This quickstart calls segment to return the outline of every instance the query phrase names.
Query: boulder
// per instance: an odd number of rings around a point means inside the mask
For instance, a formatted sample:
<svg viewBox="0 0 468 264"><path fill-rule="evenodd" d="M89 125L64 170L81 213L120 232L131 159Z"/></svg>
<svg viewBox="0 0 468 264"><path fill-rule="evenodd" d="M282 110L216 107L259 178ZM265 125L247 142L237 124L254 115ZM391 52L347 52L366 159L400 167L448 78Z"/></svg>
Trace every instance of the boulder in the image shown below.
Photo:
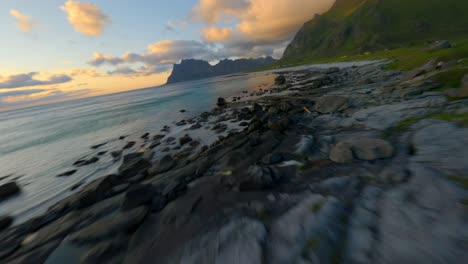
<svg viewBox="0 0 468 264"><path fill-rule="evenodd" d="M109 263L113 259L120 254L123 253L122 249L124 249L126 245L126 241L121 238L117 238L112 240L99 243L88 250L84 253L81 259L81 263L85 264L102 263Z"/></svg>
<svg viewBox="0 0 468 264"><path fill-rule="evenodd" d="M9 227L13 222L13 217L9 216L0 216L0 232L5 229Z"/></svg>
<svg viewBox="0 0 468 264"><path fill-rule="evenodd" d="M122 152L121 150L117 151L113 151L110 153L113 158L117 158L121 156Z"/></svg>
<svg viewBox="0 0 468 264"><path fill-rule="evenodd" d="M148 160L144 158L143 153L131 153L124 156L122 165L119 168L119 173L122 177L126 178L134 176L138 174L151 166L151 164Z"/></svg>
<svg viewBox="0 0 468 264"><path fill-rule="evenodd" d="M290 121L289 120L287 117L282 117L274 115L270 117L268 121L268 128L272 129L270 130L281 131L286 130L288 126Z"/></svg>
<svg viewBox="0 0 468 264"><path fill-rule="evenodd" d="M124 149L128 149L134 146L136 142L132 141L128 142L123 148Z"/></svg>
<svg viewBox="0 0 468 264"><path fill-rule="evenodd" d="M316 111L324 114L343 111L349 107L347 98L340 96L325 96L321 98L320 98L317 103L315 107Z"/></svg>
<svg viewBox="0 0 468 264"><path fill-rule="evenodd" d="M194 140L187 134L183 135L185 136L179 138L179 142L181 146L182 146Z"/></svg>
<svg viewBox="0 0 468 264"><path fill-rule="evenodd" d="M151 168L150 167L149 174L152 175L153 175L161 173L168 171L174 167L175 165L175 161L171 155L165 155Z"/></svg>
<svg viewBox="0 0 468 264"><path fill-rule="evenodd" d="M114 238L120 234L124 235L138 227L143 220L146 216L148 212L148 208L142 206L132 210L120 212L112 218L106 218L91 225L69 236L66 240L71 242L73 244L78 245L93 244L97 242L103 241L107 239Z"/></svg>
<svg viewBox="0 0 468 264"><path fill-rule="evenodd" d="M433 51L443 49L447 49L452 47L452 44L447 40L440 40L435 42L430 46L428 50L431 51Z"/></svg>
<svg viewBox="0 0 468 264"><path fill-rule="evenodd" d="M353 159L352 145L346 142L341 142L331 147L330 155L330 160L331 160L337 163L350 163L354 160Z"/></svg>
<svg viewBox="0 0 468 264"><path fill-rule="evenodd" d="M392 145L388 142L384 140L380 139L368 138L360 137L356 137L348 141L349 144L351 144L353 153L356 158L363 160L373 160L392 157L394 153L394 149Z"/></svg>
<svg viewBox="0 0 468 264"><path fill-rule="evenodd" d="M325 72L327 74L331 74L335 73L340 72L340 68L338 67L330 67L332 68L328 68Z"/></svg>
<svg viewBox="0 0 468 264"><path fill-rule="evenodd" d="M66 172L65 172L58 175L55 177L65 177L73 175L77 170L71 170Z"/></svg>
<svg viewBox="0 0 468 264"><path fill-rule="evenodd" d="M282 85L286 84L286 80L285 76L281 75L279 75L279 76L275 78L275 84L278 85Z"/></svg>
<svg viewBox="0 0 468 264"><path fill-rule="evenodd" d="M19 193L20 191L20 189L16 182L10 182L0 186L0 201L2 201L10 197Z"/></svg>
<svg viewBox="0 0 468 264"><path fill-rule="evenodd" d="M138 185L131 186L129 189L125 194L123 202L121 208L125 211L135 208L141 205L151 203L153 199L158 193L152 185L146 184L136 184Z"/></svg>
<svg viewBox="0 0 468 264"><path fill-rule="evenodd" d="M218 107L222 107L226 105L227 104L226 100L222 97L219 97L217 100L216 106L217 105Z"/></svg>

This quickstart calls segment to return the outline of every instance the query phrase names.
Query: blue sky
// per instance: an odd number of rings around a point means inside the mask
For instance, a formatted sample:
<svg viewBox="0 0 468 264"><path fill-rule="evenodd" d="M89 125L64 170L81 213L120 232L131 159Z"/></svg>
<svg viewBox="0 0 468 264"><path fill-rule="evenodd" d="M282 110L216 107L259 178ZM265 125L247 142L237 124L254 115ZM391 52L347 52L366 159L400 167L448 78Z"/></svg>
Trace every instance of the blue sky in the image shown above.
<svg viewBox="0 0 468 264"><path fill-rule="evenodd" d="M161 1L137 0L0 0L0 31L2 35L0 46L0 111L21 107L142 88L164 84L170 74L173 64L189 58L202 59L215 63L219 59L270 56L280 58L285 48L299 28L316 14L326 12L335 0L181 0Z"/></svg>

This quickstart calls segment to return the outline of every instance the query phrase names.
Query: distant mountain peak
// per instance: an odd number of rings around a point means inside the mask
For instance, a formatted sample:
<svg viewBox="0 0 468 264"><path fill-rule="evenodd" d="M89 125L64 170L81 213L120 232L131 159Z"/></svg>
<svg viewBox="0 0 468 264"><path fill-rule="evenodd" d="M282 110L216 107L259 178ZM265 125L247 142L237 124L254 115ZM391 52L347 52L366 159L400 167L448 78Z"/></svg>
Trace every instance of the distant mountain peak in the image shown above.
<svg viewBox="0 0 468 264"><path fill-rule="evenodd" d="M167 84L213 77L255 70L276 62L276 60L269 56L267 57L252 59L254 58L233 60L227 58L222 60L217 64L213 66L208 63L207 61L194 59L184 59L178 64L174 64L173 70L167 81Z"/></svg>

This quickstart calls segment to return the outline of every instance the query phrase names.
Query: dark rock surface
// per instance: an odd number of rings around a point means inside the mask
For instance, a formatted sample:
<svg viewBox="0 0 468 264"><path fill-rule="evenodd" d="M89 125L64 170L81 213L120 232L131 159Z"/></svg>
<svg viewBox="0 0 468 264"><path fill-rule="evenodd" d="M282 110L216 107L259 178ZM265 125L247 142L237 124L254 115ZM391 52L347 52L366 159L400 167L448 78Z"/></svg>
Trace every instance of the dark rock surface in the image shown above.
<svg viewBox="0 0 468 264"><path fill-rule="evenodd" d="M383 70L381 63L358 67L302 70L295 72L283 72L285 84L267 96L251 101L232 102L196 117L184 119L187 127L198 123L203 129L198 130L165 128L166 133L137 140L138 144L147 142L134 153L125 152L118 174L106 176L87 183L77 192L58 202L42 215L12 227L10 218L0 218L0 263L69 263L250 263L459 263L467 259L466 196L468 131L464 115L468 110L467 100L447 100L442 93L430 91L431 84L424 82L425 74L408 81L403 73ZM433 113L442 113L453 118L442 120ZM207 138L198 136L207 132Z"/></svg>

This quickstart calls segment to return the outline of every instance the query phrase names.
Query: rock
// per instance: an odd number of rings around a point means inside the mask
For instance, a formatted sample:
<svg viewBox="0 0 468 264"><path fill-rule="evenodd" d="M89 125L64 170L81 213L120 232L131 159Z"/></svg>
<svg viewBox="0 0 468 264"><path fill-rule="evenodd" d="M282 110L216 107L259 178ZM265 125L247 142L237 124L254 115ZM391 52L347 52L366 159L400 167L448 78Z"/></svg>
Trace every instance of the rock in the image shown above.
<svg viewBox="0 0 468 264"><path fill-rule="evenodd" d="M330 160L331 160L338 163L352 163L353 161L353 153L351 149L352 145L346 142L341 142L331 147L330 155Z"/></svg>
<svg viewBox="0 0 468 264"><path fill-rule="evenodd" d="M151 166L151 163L143 157L143 153L131 153L126 155L125 154L122 165L120 166L118 170L120 175L125 178L132 177L140 173Z"/></svg>
<svg viewBox="0 0 468 264"><path fill-rule="evenodd" d="M97 155L97 156L101 156L107 153L107 151L100 151L102 152L98 152Z"/></svg>
<svg viewBox="0 0 468 264"><path fill-rule="evenodd" d="M159 134L158 134L154 136L153 139L154 141L158 141L165 137L165 135Z"/></svg>
<svg viewBox="0 0 468 264"><path fill-rule="evenodd" d="M12 196L17 194L21 191L19 187L16 182L10 182L0 186L0 202Z"/></svg>
<svg viewBox="0 0 468 264"><path fill-rule="evenodd" d="M121 150L117 151L113 151L110 153L113 158L117 158L121 156L122 152Z"/></svg>
<svg viewBox="0 0 468 264"><path fill-rule="evenodd" d="M14 217L8 216L0 216L0 232L7 228L12 224L14 219L12 218Z"/></svg>
<svg viewBox="0 0 468 264"><path fill-rule="evenodd" d="M194 148L198 147L201 143L198 141L191 141L189 145Z"/></svg>
<svg viewBox="0 0 468 264"><path fill-rule="evenodd" d="M200 129L202 126L200 123L197 123L193 125L188 129L193 130Z"/></svg>
<svg viewBox="0 0 468 264"><path fill-rule="evenodd" d="M183 135L185 136L179 138L179 144L182 146L194 140L187 134Z"/></svg>
<svg viewBox="0 0 468 264"><path fill-rule="evenodd" d="M272 129L270 130L281 131L286 130L288 126L290 121L289 121L288 117L282 117L274 115L270 117L268 121L268 128Z"/></svg>
<svg viewBox="0 0 468 264"><path fill-rule="evenodd" d="M279 75L279 76L275 78L275 84L278 85L282 85L286 84L286 80L285 76L281 75Z"/></svg>
<svg viewBox="0 0 468 264"><path fill-rule="evenodd" d="M59 245L60 241L56 240L48 243L32 251L19 256L17 256L13 259L9 261L7 261L7 263L12 264L34 264L47 262L46 261L49 255L53 252L55 248Z"/></svg>
<svg viewBox="0 0 468 264"><path fill-rule="evenodd" d="M148 138L150 134L148 133L146 133L142 135L141 138L143 139L147 139Z"/></svg>
<svg viewBox="0 0 468 264"><path fill-rule="evenodd" d="M168 137L165 141L166 143L170 143L175 141L177 139L173 137Z"/></svg>
<svg viewBox="0 0 468 264"><path fill-rule="evenodd" d="M144 204L150 203L154 199L152 198L158 194L152 185L146 184L145 185L141 184L136 184L138 185L131 186L127 192L126 191L125 195L121 208L125 211L132 209Z"/></svg>
<svg viewBox="0 0 468 264"><path fill-rule="evenodd" d="M388 142L384 140L380 139L367 138L361 137L356 137L346 142L352 145L352 150L356 158L363 160L373 160L385 158L389 158L393 156L394 150L393 146Z"/></svg>
<svg viewBox="0 0 468 264"><path fill-rule="evenodd" d="M340 72L340 68L338 67L330 67L332 68L328 68L325 72L327 74L331 74L335 73Z"/></svg>
<svg viewBox="0 0 468 264"><path fill-rule="evenodd" d="M153 175L161 173L168 171L174 167L176 162L175 161L171 155L164 155L149 171L150 174Z"/></svg>
<svg viewBox="0 0 468 264"><path fill-rule="evenodd" d="M216 106L217 105L218 107L222 107L226 106L227 102L226 101L223 97L219 97L217 100Z"/></svg>
<svg viewBox="0 0 468 264"><path fill-rule="evenodd" d="M345 110L349 107L347 98L339 96L324 96L319 99L314 109L318 112L325 114L329 113L338 112Z"/></svg>
<svg viewBox="0 0 468 264"><path fill-rule="evenodd" d="M91 149L97 149L101 147L102 146L103 146L107 144L107 142L99 144L92 146L91 145Z"/></svg>
<svg viewBox="0 0 468 264"><path fill-rule="evenodd" d="M153 150L149 149L148 149L146 150L145 150L143 154L143 158L149 161L154 157L155 153Z"/></svg>
<svg viewBox="0 0 468 264"><path fill-rule="evenodd" d="M187 112L186 111L185 109L182 109L178 112L183 113Z"/></svg>
<svg viewBox="0 0 468 264"><path fill-rule="evenodd" d="M343 236L341 220L344 212L342 204L335 198L313 194L308 196L283 214L273 221L269 227L269 237L264 250L265 258L264 263L280 264L283 263L294 263L294 260L299 260L305 258L297 263L335 263L329 260L336 259L337 249L342 242Z"/></svg>
<svg viewBox="0 0 468 264"><path fill-rule="evenodd" d="M127 144L122 148L124 149L128 149L132 147L137 143L133 141L129 141L131 142L127 142Z"/></svg>
<svg viewBox="0 0 468 264"><path fill-rule="evenodd" d="M124 237L120 238L114 239L110 241L105 241L98 244L94 246L84 253L81 259L81 264L90 264L97 263L95 264L104 263L109 263L109 261L124 252L120 251L125 248L126 244Z"/></svg>
<svg viewBox="0 0 468 264"><path fill-rule="evenodd" d="M249 124L250 123L243 121L245 122L242 122L238 125L242 127L247 127Z"/></svg>
<svg viewBox="0 0 468 264"><path fill-rule="evenodd" d="M146 216L148 212L148 208L142 206L132 210L121 212L111 218L105 218L75 233L68 236L66 240L76 245L80 245L93 244L107 239L114 238L119 234L126 235L128 232L133 230L140 225L140 224Z"/></svg>
<svg viewBox="0 0 468 264"><path fill-rule="evenodd" d="M428 50L431 51L433 51L443 49L447 49L452 47L452 44L447 40L439 40L441 41L437 41L430 46Z"/></svg>
<svg viewBox="0 0 468 264"><path fill-rule="evenodd" d="M87 160L79 166L84 166L89 165L95 163L99 161L99 158L97 157L92 157L91 159Z"/></svg>
<svg viewBox="0 0 468 264"><path fill-rule="evenodd" d="M57 177L65 177L73 175L75 173L76 173L77 170L71 170L66 172L65 172L56 176Z"/></svg>
<svg viewBox="0 0 468 264"><path fill-rule="evenodd" d="M242 191L258 190L267 189L272 187L278 182L280 176L278 172L271 167L267 167L252 165L248 169L244 178L240 180L239 185L239 190Z"/></svg>
<svg viewBox="0 0 468 264"><path fill-rule="evenodd" d="M447 180L435 170L427 167L422 163L418 164L414 163L411 166L412 176L409 183L400 186L384 194L380 205L379 224L376 230L379 230L378 242L372 250L380 257L372 262L377 263L465 263L468 258L467 246L459 245L460 241L466 241L468 237L466 225L466 207L463 203L466 199L466 191Z"/></svg>

